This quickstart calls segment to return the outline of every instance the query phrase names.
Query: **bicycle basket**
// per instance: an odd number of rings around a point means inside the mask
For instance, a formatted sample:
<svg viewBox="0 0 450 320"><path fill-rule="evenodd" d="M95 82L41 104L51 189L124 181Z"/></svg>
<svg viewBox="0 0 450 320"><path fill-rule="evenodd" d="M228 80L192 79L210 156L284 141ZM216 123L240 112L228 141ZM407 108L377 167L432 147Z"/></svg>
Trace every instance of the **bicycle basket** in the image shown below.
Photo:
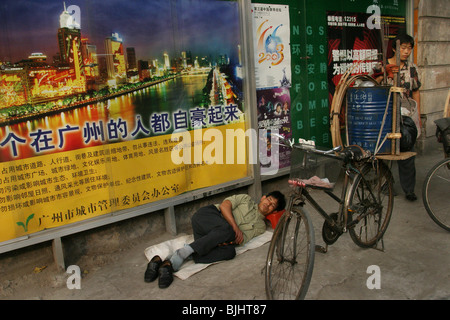
<svg viewBox="0 0 450 320"><path fill-rule="evenodd" d="M339 177L342 167L342 161L336 158L316 153L314 153L312 148L303 148L296 145L291 152L291 166L290 179L293 180L301 181L303 186L318 189L325 189L329 190L333 189Z"/></svg>

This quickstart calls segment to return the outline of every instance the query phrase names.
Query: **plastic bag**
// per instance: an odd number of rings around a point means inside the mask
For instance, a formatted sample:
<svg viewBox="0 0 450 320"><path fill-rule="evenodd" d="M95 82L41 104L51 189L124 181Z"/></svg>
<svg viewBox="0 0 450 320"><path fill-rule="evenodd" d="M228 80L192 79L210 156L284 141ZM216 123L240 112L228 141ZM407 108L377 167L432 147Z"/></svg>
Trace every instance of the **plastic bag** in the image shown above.
<svg viewBox="0 0 450 320"><path fill-rule="evenodd" d="M417 103L415 100L406 98L402 98L401 101L401 115L410 117L414 121L416 128L417 129L420 127L420 116L418 112ZM420 135L420 130L417 130L417 137L416 137L417 139Z"/></svg>
<svg viewBox="0 0 450 320"><path fill-rule="evenodd" d="M437 126L436 135L437 139L438 137L438 142L439 142L443 143L444 149L445 152L447 156L450 156L450 117L446 118L439 119L434 121Z"/></svg>
<svg viewBox="0 0 450 320"><path fill-rule="evenodd" d="M401 136L402 134L400 141L400 151L402 152L411 151L413 148L415 144L417 137L417 128L414 122L411 117L406 116L402 116L402 121L400 126Z"/></svg>

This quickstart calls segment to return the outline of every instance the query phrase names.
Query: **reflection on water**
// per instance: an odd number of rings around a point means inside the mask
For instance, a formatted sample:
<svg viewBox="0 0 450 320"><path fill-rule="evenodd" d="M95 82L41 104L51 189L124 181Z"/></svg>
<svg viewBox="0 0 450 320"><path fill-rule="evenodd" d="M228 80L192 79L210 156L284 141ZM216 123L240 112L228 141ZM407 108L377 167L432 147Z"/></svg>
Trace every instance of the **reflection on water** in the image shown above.
<svg viewBox="0 0 450 320"><path fill-rule="evenodd" d="M187 110L199 106L202 101L203 89L206 83L207 75L197 76L183 76L157 84L153 86L97 103L66 111L59 114L50 115L39 118L0 128L0 142L4 140L12 132L19 140L10 139L9 143L0 148L0 162L26 158L38 155L60 152L98 145L107 142L116 142L120 140L108 140L108 123L112 118L116 124L120 118L122 124L126 123L128 132L132 132L136 126L136 119L139 114L143 125L150 130L150 118L153 113L167 112L171 113L180 109ZM15 144L17 156L13 156L13 144ZM142 138L147 136L141 133L135 138ZM133 139L129 133L125 139ZM103 124L103 132L101 132L100 124ZM90 134L91 139L85 142ZM60 148L61 140L65 141ZM27 140L24 144L21 140Z"/></svg>

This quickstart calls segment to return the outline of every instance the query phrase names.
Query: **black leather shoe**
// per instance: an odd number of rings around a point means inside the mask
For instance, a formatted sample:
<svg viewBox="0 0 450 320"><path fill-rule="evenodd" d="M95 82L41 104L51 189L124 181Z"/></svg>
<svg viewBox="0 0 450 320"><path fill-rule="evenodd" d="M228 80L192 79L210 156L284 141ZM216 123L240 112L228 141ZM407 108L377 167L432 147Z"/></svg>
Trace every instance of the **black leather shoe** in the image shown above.
<svg viewBox="0 0 450 320"><path fill-rule="evenodd" d="M417 197L414 192L413 192L406 194L406 199L410 201L416 201L417 199Z"/></svg>
<svg viewBox="0 0 450 320"><path fill-rule="evenodd" d="M161 289L169 287L170 285L173 281L173 273L174 271L171 264L170 260L165 260L162 264L159 269L159 277L158 284Z"/></svg>
<svg viewBox="0 0 450 320"><path fill-rule="evenodd" d="M158 276L158 271L162 263L162 262L161 258L157 255L155 256L154 256L148 264L146 269L144 278L145 282L153 282Z"/></svg>

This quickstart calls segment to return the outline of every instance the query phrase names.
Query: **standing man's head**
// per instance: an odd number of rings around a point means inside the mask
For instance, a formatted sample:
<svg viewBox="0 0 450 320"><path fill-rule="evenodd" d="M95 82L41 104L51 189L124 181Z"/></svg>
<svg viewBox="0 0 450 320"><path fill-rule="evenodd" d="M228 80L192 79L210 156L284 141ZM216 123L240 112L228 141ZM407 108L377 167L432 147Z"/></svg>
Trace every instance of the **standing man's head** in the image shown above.
<svg viewBox="0 0 450 320"><path fill-rule="evenodd" d="M392 49L394 53L395 56L396 52L396 46L397 40L400 40L400 60L402 61L406 61L409 57L411 54L414 47L414 38L409 35L405 33L404 33L397 35L397 37L393 40L392 45Z"/></svg>

